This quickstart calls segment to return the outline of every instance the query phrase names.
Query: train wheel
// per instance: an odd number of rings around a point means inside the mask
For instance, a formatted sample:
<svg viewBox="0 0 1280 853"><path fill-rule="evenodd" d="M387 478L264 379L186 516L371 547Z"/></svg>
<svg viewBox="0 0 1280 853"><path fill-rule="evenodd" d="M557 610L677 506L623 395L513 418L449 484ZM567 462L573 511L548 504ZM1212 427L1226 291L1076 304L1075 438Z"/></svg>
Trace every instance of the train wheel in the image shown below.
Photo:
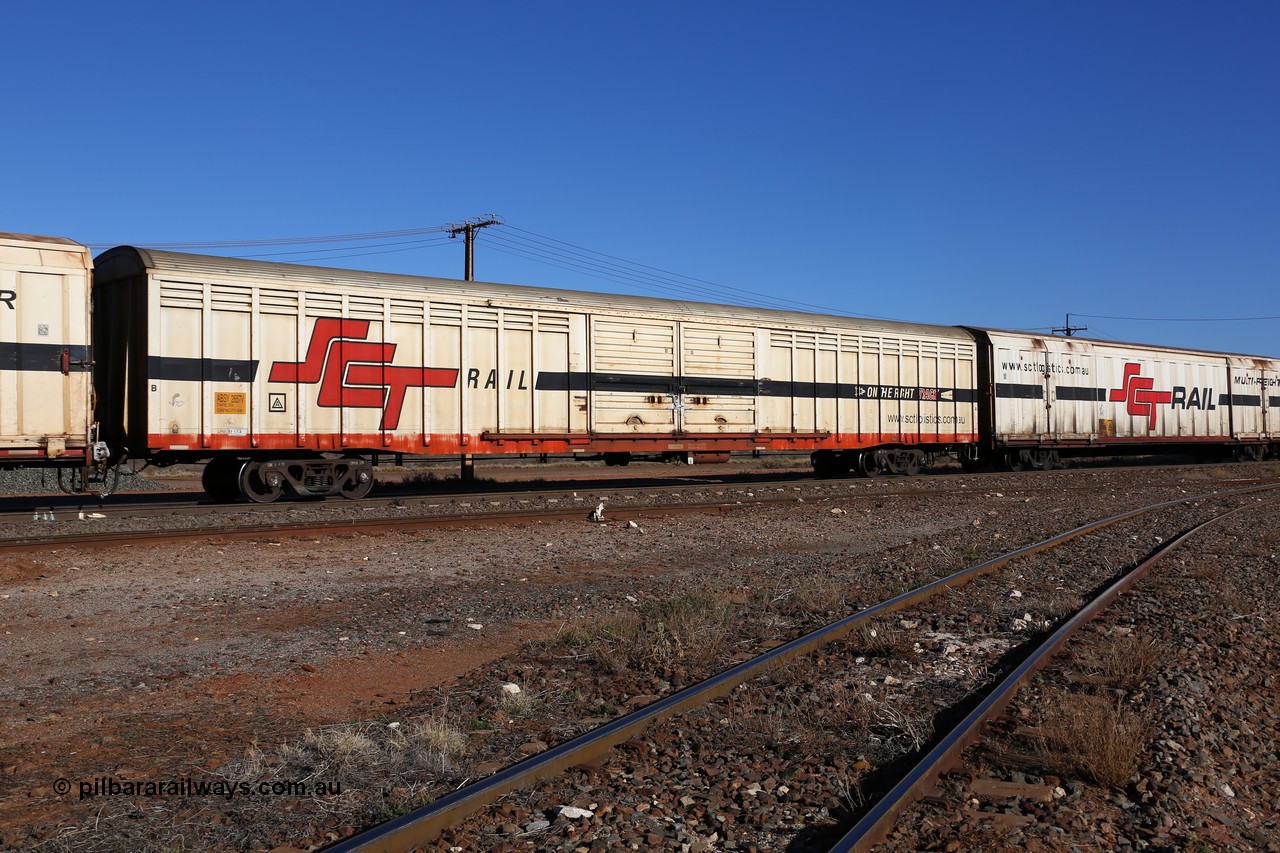
<svg viewBox="0 0 1280 853"><path fill-rule="evenodd" d="M1238 446L1234 451L1236 460L1240 462L1246 462L1261 461L1264 456L1264 448L1259 445Z"/></svg>
<svg viewBox="0 0 1280 853"><path fill-rule="evenodd" d="M878 462L874 451L864 451L858 455L857 464L858 473L862 476L867 477L876 477L880 472L880 466Z"/></svg>
<svg viewBox="0 0 1280 853"><path fill-rule="evenodd" d="M366 470L349 471L341 486L341 493L343 497L350 499L359 499L369 495L374 483L374 477Z"/></svg>
<svg viewBox="0 0 1280 853"><path fill-rule="evenodd" d="M243 465L239 477L239 484L240 490L249 500L259 503L268 503L277 499L283 492L283 478L277 471L269 470L263 475L262 470L262 464L257 462L248 462Z"/></svg>
<svg viewBox="0 0 1280 853"><path fill-rule="evenodd" d="M906 476L914 476L918 475L921 469L921 454L917 452L913 451L909 453L904 465L903 472Z"/></svg>
<svg viewBox="0 0 1280 853"><path fill-rule="evenodd" d="M206 464L201 476L202 488L214 501L222 503L235 501L242 495L238 480L240 469L243 464L240 460L218 457Z"/></svg>
<svg viewBox="0 0 1280 853"><path fill-rule="evenodd" d="M836 453L830 451L816 451L811 457L811 464L814 470L815 477L824 478L837 476L843 471Z"/></svg>
<svg viewBox="0 0 1280 853"><path fill-rule="evenodd" d="M1010 450L1005 455L1005 466L1009 471L1018 472L1023 471L1027 466L1029 459L1028 451L1022 450Z"/></svg>
<svg viewBox="0 0 1280 853"><path fill-rule="evenodd" d="M1044 452L1042 457L1040 466L1041 470L1050 471L1059 464L1059 455L1056 451L1050 450Z"/></svg>

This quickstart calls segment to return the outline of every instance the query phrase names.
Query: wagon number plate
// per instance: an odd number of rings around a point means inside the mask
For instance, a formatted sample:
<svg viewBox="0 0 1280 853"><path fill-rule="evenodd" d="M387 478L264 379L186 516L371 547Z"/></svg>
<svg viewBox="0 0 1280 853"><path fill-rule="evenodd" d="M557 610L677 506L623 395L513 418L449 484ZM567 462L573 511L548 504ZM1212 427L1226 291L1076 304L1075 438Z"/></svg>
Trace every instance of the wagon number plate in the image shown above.
<svg viewBox="0 0 1280 853"><path fill-rule="evenodd" d="M246 394L242 392L217 392L214 396L214 402L215 414L247 414Z"/></svg>

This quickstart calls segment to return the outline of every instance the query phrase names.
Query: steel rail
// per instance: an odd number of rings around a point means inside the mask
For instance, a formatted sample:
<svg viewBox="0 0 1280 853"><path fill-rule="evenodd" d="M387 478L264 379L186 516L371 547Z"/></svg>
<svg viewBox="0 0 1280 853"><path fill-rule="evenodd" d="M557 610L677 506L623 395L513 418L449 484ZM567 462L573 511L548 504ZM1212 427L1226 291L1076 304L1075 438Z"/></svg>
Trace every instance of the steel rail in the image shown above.
<svg viewBox="0 0 1280 853"><path fill-rule="evenodd" d="M356 533L412 527L437 527L520 521L567 521L582 517L590 501L584 500L581 507L442 513L427 515L378 516L374 518L269 522L257 524L75 534L57 534L44 531L18 536L0 537L0 551L11 549L45 550L76 546L104 546L181 540L201 537L248 538L267 535L284 536L329 535L336 533ZM783 498L760 496L674 504L615 506L608 509L609 519L624 520L743 508L789 504L797 500L793 494ZM290 510L306 505L291 502L287 504L183 504L135 505L132 510L145 510L135 518L150 517L152 508L180 516L223 511L259 513ZM421 496L403 495L376 498L371 503L387 505L388 509L411 510L412 505L441 500L495 501L521 494L554 495L564 501L563 491L539 492L492 492L444 496L428 495ZM814 500L834 501L873 498L878 500L901 497L943 497L947 494L929 490L817 495ZM1052 490L1056 492L1085 488L1072 486L1018 488L1018 494ZM1277 485L1272 478L1231 481L1238 484ZM776 482L743 488L767 488L806 482L801 480ZM663 487L662 495L682 490L706 489L705 486ZM0 513L0 524L9 516L26 515L22 513ZM69 515L51 519L56 522L75 521ZM112 509L110 515L125 515L129 510ZM647 490L651 487L637 487L635 491Z"/></svg>
<svg viewBox="0 0 1280 853"><path fill-rule="evenodd" d="M239 538L274 536L331 535L337 533L362 533L403 528L452 527L521 521L555 521L578 520L586 517L588 509L584 506L571 509L502 511L321 521L281 522L265 524L80 534L38 535L0 538L0 550L21 548L26 551L56 549L79 545L108 546L206 537ZM610 519L623 521L660 515L676 515L745 509L765 505L794 503L795 498L767 498L743 502L718 501L714 502L612 508L607 512Z"/></svg>
<svg viewBox="0 0 1280 853"><path fill-rule="evenodd" d="M641 733L647 726L729 694L732 690L766 670L842 638L871 619L919 603L948 588L959 586L1021 557L1035 554L1117 523L1167 506L1276 488L1266 484L1230 491L1182 497L1117 514L1076 528L965 569L865 609L787 643L642 708L455 791L429 804L322 849L327 853L400 853L434 840L443 831L506 794L574 766L594 764L604 759L613 747Z"/></svg>
<svg viewBox="0 0 1280 853"><path fill-rule="evenodd" d="M1205 528L1237 513L1276 503L1272 502L1237 507L1202 522L1173 538L1112 584L1063 624L1014 669L962 720L931 750L842 838L831 849L831 853L863 853L885 838L904 809L930 792L942 774L959 765L963 750L979 737L982 726L1002 712L1019 689L1048 664L1076 632L1145 575L1154 564Z"/></svg>
<svg viewBox="0 0 1280 853"><path fill-rule="evenodd" d="M109 517L140 518L158 515L184 515L228 512L266 514L281 514L310 506L331 507L358 506L365 509L448 501L493 501L546 498L563 500L575 492L613 495L654 491L665 495L712 490L759 490L847 484L870 486L877 483L886 489L852 491L847 494L822 495L833 499L874 497L881 499L945 496L959 494L955 490L928 488L896 488L920 483L947 485L947 479L982 475L955 472L924 478L851 478L816 479L811 475L772 480L763 475L758 480L710 478L704 481L658 482L647 480L577 480L551 487L545 482L481 491L383 491L364 499L324 502L306 499L288 499L262 504L249 502L215 503L201 491L135 492L117 494L110 502L76 502L63 496L33 496L49 502L18 503L29 498L20 496L0 496L0 524L25 522L34 513L52 515L43 521L76 521L78 513L101 513ZM1095 482L1077 485L1042 482L1041 477L1070 479L1078 472L1067 469L1040 473L1032 484L977 484L984 490L1011 490L1019 494L1097 490ZM1280 484L1280 478L1243 477L1226 479L1221 485ZM1143 491L1190 485L1185 481L1143 484Z"/></svg>

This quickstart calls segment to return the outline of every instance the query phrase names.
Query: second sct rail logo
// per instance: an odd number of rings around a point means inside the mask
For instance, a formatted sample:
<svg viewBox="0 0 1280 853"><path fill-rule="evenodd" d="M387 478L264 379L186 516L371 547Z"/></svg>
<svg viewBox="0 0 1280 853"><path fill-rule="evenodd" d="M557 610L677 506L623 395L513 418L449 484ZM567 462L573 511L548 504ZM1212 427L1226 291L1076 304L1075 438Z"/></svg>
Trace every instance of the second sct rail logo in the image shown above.
<svg viewBox="0 0 1280 853"><path fill-rule="evenodd" d="M320 385L316 403L323 407L341 407L382 408L381 429L390 430L397 428L407 389L417 387L454 387L459 373L458 369L402 366L391 364L398 345L366 340L371 321L331 318L321 318L316 321L304 361L300 362L274 362L268 381Z"/></svg>
<svg viewBox="0 0 1280 853"><path fill-rule="evenodd" d="M1149 429L1155 429L1157 420L1156 404L1167 404L1176 408L1210 411L1217 409L1212 387L1204 388L1192 387L1189 393L1186 386L1174 386L1170 391L1154 391L1154 378L1141 376L1141 365L1137 363L1125 363L1122 388L1110 390L1109 401L1114 402L1125 402L1127 414L1149 418Z"/></svg>

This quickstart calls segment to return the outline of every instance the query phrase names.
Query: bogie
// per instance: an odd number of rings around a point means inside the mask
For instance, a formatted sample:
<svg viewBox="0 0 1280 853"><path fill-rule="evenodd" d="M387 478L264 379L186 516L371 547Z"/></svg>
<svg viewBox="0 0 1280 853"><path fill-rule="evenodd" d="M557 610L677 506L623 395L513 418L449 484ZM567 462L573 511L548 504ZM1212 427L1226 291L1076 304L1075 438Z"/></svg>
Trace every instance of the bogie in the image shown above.
<svg viewBox="0 0 1280 853"><path fill-rule="evenodd" d="M216 457L205 466L202 476L203 489L217 502L228 502L243 498L259 503L273 502L287 492L301 497L320 497L340 495L350 499L358 499L369 495L375 481L373 466L369 461L360 458L273 460L244 460L231 457Z"/></svg>

